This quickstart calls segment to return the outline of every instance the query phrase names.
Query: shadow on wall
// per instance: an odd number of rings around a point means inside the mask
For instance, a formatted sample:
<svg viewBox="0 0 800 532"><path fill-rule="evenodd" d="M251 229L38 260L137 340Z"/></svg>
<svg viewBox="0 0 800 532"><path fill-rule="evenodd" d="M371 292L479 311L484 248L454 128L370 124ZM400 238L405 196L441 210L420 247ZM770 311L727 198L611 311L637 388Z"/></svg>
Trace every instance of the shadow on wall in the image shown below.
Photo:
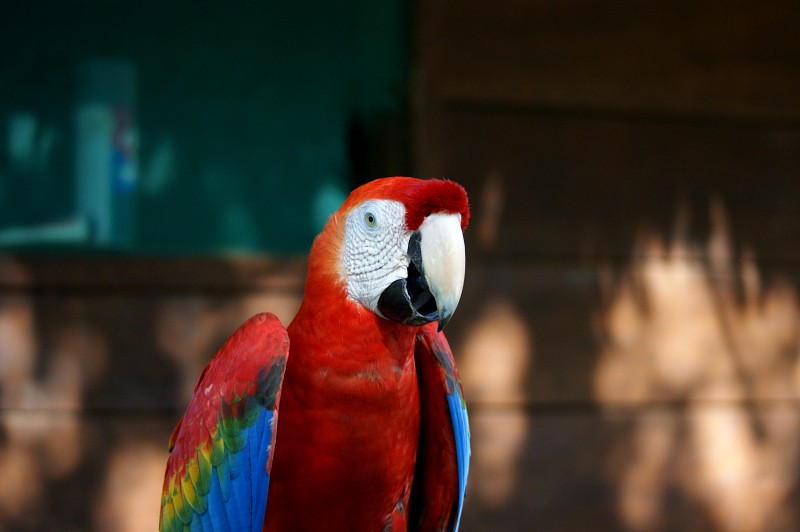
<svg viewBox="0 0 800 532"><path fill-rule="evenodd" d="M4 294L0 300L0 397L2 401L2 447L0 451L0 512L4 525L29 523L37 509L48 508L41 503L50 493L50 487L66 482L75 471L82 467L88 438L86 424L81 421L84 390L102 377L108 362L107 344L94 326L71 327L69 323L62 323L52 338L45 339L39 332L37 316L38 304L31 296L23 294ZM3 280L28 281L24 268L12 261L2 261ZM46 358L39 355L47 350Z"/></svg>
<svg viewBox="0 0 800 532"><path fill-rule="evenodd" d="M610 469L617 493L617 507L622 522L632 530L645 530L670 524L670 509L678 502L702 511L713 528L721 530L762 530L795 528L798 524L796 498L800 425L797 399L800 388L798 329L800 319L795 279L783 274L764 276L751 249L734 254L729 221L721 200L710 203L710 238L704 246L693 246L688 239L689 222L683 209L679 215L674 240L666 244L657 235L643 233L634 251L635 261L620 275L606 274L602 286L604 305L596 320L603 339L595 373L595 390L598 403L612 407L641 408L628 435L617 443Z"/></svg>
<svg viewBox="0 0 800 532"><path fill-rule="evenodd" d="M300 303L297 293L280 291L221 294L183 293L139 292L126 288L83 291L73 287L50 295L47 290L10 290L0 295L0 516L0 527L18 530L99 530L132 531L157 529L159 504L169 435L189 397L203 366L228 335L245 319L266 307L287 323ZM0 262L0 273L5 285L35 286L35 280L22 262L7 257Z"/></svg>
<svg viewBox="0 0 800 532"><path fill-rule="evenodd" d="M708 219L694 222L709 230L707 241L698 243L688 208L679 207L670 239L642 229L625 265L502 265L488 260L468 273L467 306L453 340L471 413L474 457L465 524L478 530L580 529L635 530L671 529L756 530L792 529L800 524L797 508L800 417L797 400L800 389L800 311L795 278L776 264L760 265L753 249L734 250L731 224L722 201L716 197L708 204ZM489 179L486 205L477 206L480 213L502 212L502 178ZM479 244L490 242L498 222L477 216L473 228L479 232Z"/></svg>

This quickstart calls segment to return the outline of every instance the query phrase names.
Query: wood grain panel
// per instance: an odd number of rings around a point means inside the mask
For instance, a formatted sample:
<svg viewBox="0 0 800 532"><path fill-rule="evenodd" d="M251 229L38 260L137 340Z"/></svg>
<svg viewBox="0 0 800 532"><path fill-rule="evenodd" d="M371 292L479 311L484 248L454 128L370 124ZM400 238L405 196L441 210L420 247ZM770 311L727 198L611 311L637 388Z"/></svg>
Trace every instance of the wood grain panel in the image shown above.
<svg viewBox="0 0 800 532"><path fill-rule="evenodd" d="M434 100L444 102L498 103L548 108L613 109L629 112L683 114L797 122L800 118L800 70L797 60L800 49L800 35L796 30L800 15L800 5L789 0L764 2L637 2L547 1L503 0L491 3L452 0L419 3L418 20L418 50L425 76L430 80Z"/></svg>
<svg viewBox="0 0 800 532"><path fill-rule="evenodd" d="M437 148L443 174L464 184L469 191L475 215L468 235L472 252L507 258L567 257L588 259L630 256L640 252L643 237L652 233L666 243L684 239L703 256L713 231L726 232L736 253L748 248L761 259L799 259L800 249L786 243L800 241L800 178L800 129L684 122L617 119L605 116L551 115L482 109L460 108L446 113L442 120L442 142Z"/></svg>
<svg viewBox="0 0 800 532"><path fill-rule="evenodd" d="M782 268L761 268L753 261L740 265L723 258L705 263L676 255L594 267L569 267L562 264L473 265L469 268L462 303L447 332L459 365L467 400L471 404L561 409L565 412L599 405L645 407L655 404L682 404L688 402L726 402L751 408L763 402L794 402L800 399L800 303L800 277Z"/></svg>
<svg viewBox="0 0 800 532"><path fill-rule="evenodd" d="M746 409L722 405L687 405L673 409L660 408L601 412L561 411L528 415L513 411L473 409L470 422L474 432L470 483L465 507L464 530L500 530L515 531L544 530L573 531L662 530L791 530L797 528L797 479L798 411L796 407L768 406L758 411L766 426L762 433L752 432Z"/></svg>

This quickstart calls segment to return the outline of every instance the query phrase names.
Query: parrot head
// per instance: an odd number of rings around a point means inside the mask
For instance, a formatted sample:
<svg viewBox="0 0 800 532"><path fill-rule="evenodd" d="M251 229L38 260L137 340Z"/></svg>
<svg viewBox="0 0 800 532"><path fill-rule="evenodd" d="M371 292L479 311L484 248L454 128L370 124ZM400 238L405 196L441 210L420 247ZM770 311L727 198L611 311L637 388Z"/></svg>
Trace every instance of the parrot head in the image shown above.
<svg viewBox="0 0 800 532"><path fill-rule="evenodd" d="M316 269L318 274L327 273L346 294L348 299L384 319L415 326L437 321L441 330L450 319L461 297L465 273L465 252L463 234L469 220L469 207L466 192L460 185L448 180L396 177L375 180L354 190L339 210L332 216L315 242L309 261L309 280Z"/></svg>

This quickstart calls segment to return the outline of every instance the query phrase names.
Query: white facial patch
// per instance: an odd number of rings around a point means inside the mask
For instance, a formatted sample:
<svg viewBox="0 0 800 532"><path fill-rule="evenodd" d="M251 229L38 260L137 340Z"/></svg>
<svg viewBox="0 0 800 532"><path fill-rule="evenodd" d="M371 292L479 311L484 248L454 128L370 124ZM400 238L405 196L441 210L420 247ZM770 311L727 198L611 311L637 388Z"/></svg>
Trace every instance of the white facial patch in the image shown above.
<svg viewBox="0 0 800 532"><path fill-rule="evenodd" d="M402 203L390 200L369 200L350 211L345 223L345 241L341 260L346 275L347 293L350 298L377 313L377 303L382 292L397 279L406 278L409 261L407 250L411 233L405 228L405 208Z"/></svg>

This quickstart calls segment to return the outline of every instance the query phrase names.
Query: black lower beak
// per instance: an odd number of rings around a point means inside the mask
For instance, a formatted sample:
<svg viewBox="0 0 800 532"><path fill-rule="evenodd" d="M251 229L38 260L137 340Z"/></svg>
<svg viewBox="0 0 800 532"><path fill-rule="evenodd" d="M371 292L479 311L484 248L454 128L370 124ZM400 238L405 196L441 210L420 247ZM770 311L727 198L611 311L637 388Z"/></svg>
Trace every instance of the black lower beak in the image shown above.
<svg viewBox="0 0 800 532"><path fill-rule="evenodd" d="M439 316L437 305L435 299L429 289L423 273L420 248L420 237L418 233L413 233L409 242L409 247L408 251L410 259L407 278L394 281L382 292L378 302L378 309L385 318L409 325L418 326L437 320Z"/></svg>

